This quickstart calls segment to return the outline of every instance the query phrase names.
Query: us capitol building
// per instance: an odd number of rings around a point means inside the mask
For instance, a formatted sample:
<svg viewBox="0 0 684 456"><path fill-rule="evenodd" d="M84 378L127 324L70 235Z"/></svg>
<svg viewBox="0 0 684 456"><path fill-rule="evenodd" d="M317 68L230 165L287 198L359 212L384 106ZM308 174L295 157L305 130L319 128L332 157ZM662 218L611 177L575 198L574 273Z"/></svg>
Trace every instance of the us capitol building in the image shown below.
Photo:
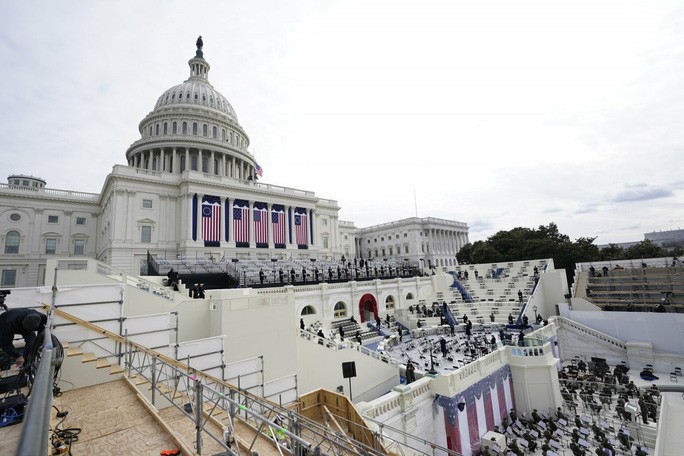
<svg viewBox="0 0 684 456"><path fill-rule="evenodd" d="M455 253L468 241L468 226L464 223L432 218L412 218L357 230L353 223L339 219L340 208L335 200L321 198L311 191L267 184L258 181L262 171L249 150L250 141L229 101L210 84L208 77L210 66L203 56L203 44L200 36L195 56L189 62L190 78L162 93L151 112L139 124L140 138L126 150L126 165L116 165L106 178L100 194L48 188L43 178L20 174L10 175L7 184L0 184L0 287L21 287L46 284L46 260L55 256L91 257L132 274L146 274L147 253L173 258L182 257L224 259L290 259L360 257L411 259L426 267L456 265Z"/></svg>

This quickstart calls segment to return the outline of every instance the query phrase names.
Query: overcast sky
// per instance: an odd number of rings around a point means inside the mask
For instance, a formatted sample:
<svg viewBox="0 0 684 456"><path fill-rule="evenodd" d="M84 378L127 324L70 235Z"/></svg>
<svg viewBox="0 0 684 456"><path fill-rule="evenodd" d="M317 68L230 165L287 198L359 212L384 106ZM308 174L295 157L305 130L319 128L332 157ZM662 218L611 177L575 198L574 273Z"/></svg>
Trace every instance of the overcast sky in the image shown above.
<svg viewBox="0 0 684 456"><path fill-rule="evenodd" d="M230 101L251 141L250 149L265 172L261 181L315 191L318 196L338 200L342 218L362 227L417 215L430 216L468 222L471 242L517 226L534 227L554 221L569 237L597 236L596 244L641 240L644 232L684 228L684 11L682 2L576 1L427 2L375 1L234 1L207 2L133 1L4 2L0 19L0 169L5 176L16 172L43 177L51 188L98 192L114 164L125 164L125 149L140 137L138 126L165 90L187 79L197 36L202 35L211 84Z"/></svg>

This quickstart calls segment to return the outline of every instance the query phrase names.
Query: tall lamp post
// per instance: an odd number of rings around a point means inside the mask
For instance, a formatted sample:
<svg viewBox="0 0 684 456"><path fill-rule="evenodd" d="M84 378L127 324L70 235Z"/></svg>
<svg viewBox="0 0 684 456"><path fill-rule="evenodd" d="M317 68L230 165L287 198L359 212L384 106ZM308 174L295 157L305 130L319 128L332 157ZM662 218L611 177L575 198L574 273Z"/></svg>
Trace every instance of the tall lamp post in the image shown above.
<svg viewBox="0 0 684 456"><path fill-rule="evenodd" d="M438 373L435 369L434 367L433 348L433 342L434 341L430 340L430 365L431 365L430 369L427 373L432 375L436 375Z"/></svg>

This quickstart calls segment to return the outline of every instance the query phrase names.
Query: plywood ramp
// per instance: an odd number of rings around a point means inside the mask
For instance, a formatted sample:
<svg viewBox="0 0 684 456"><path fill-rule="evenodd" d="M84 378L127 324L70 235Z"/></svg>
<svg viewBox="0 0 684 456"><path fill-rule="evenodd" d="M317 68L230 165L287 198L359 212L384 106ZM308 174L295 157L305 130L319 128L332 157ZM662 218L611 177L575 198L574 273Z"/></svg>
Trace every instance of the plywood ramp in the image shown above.
<svg viewBox="0 0 684 456"><path fill-rule="evenodd" d="M58 409L70 411L61 428L82 428L79 439L72 447L72 454L158 455L162 450L178 448L167 431L163 429L140 402L135 392L122 380L111 382L65 392L59 397L55 398L53 403ZM59 421L53 408L51 422L53 428Z"/></svg>
<svg viewBox="0 0 684 456"><path fill-rule="evenodd" d="M167 424L177 438L181 439L186 446L194 449L196 440L196 431L194 426L194 422L190 420L176 408L172 406L160 411L160 416ZM253 429L237 420L234 421L235 431L234 435L240 445L243 452L252 442L256 433ZM253 449L257 451L260 456L275 456L279 454L272 441L261 436L256 439ZM214 435L222 436L223 432L223 427L229 428L228 422L228 418L220 419L218 415L212 419L207 420L206 426ZM203 433L202 440L202 454L213 454L225 451L220 445L207 435ZM205 420L207 413L211 410L205 410Z"/></svg>

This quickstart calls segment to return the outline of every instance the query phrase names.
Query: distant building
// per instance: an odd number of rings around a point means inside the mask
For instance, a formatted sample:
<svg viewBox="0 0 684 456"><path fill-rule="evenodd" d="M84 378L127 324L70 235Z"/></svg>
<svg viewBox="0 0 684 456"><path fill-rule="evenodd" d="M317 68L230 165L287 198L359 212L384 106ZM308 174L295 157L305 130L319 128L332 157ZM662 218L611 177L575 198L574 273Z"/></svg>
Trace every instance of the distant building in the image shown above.
<svg viewBox="0 0 684 456"><path fill-rule="evenodd" d="M665 248L680 247L684 247L684 229L678 229L676 230L670 230L645 233L644 238L660 246Z"/></svg>
<svg viewBox="0 0 684 456"><path fill-rule="evenodd" d="M664 248L669 249L675 247L684 247L684 230L680 229L674 230L656 231L648 233L644 233L644 239ZM600 250L608 247L614 245L623 249L627 249L644 241L630 241L632 242L613 243L597 245Z"/></svg>
<svg viewBox="0 0 684 456"><path fill-rule="evenodd" d="M355 233L356 241L356 251L360 257L368 259L378 259L389 258L419 262L423 268L449 266L457 265L456 255L463 246L468 243L468 227L466 223L430 217L424 218L413 217L378 225L357 229Z"/></svg>

